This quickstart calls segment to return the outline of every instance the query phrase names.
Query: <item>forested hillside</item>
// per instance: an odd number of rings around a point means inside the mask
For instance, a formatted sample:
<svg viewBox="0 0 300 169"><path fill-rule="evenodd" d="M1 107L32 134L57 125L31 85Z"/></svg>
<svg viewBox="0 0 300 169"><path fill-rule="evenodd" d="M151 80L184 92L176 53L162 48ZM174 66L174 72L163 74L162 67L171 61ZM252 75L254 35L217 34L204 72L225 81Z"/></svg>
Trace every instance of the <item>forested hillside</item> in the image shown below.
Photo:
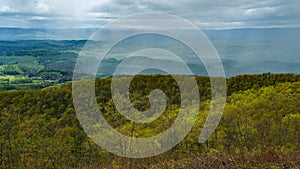
<svg viewBox="0 0 300 169"><path fill-rule="evenodd" d="M26 90L39 89L64 83L71 81L74 68L78 55L86 43L93 43L101 49L106 46L106 42L94 42L86 40L20 40L18 41L0 41L0 91L7 90ZM283 48L270 46L269 41L263 42L256 40L235 41L238 39L234 38L231 41L224 37L226 41L219 39L223 33L231 35L235 33L226 31L222 33L208 31L208 35L213 37L212 41L222 57L221 60L226 76L231 77L240 74L258 74L263 72L284 73L300 73L298 57L300 56L294 52L299 47L294 43L287 45ZM122 43L113 51L103 59L96 74L99 78L112 76L118 66L131 52L150 47L155 48L164 48L174 52L188 65L194 75L208 76L206 70L202 62L195 56L193 57L192 52L178 42L166 41L156 36L152 36L148 35L140 39L141 43L136 40L128 44ZM137 65L145 63L155 63L177 67L181 63L165 58L159 58L153 55L153 58L149 57L133 57L131 61ZM162 74L163 72L153 69L149 69L143 72L145 74ZM12 29L11 33L16 31L16 35L27 30L18 30ZM246 35L247 32L239 30L237 36ZM240 49L251 51L249 56L239 50ZM252 38L256 33L252 33L248 36ZM5 29L4 34L8 33L11 31ZM271 52L264 52L267 47ZM248 58L249 60L238 59L240 58ZM283 60L278 58L282 58L282 56L286 56ZM0 34L4 30L0 28ZM264 36L260 32L258 36ZM289 39L285 41L291 43ZM33 36L32 34L27 36Z"/></svg>
<svg viewBox="0 0 300 169"><path fill-rule="evenodd" d="M203 144L198 144L198 138L207 115L210 102L210 81L208 77L196 77L201 98L200 107L201 111L193 128L187 137L171 150L156 157L141 159L130 159L116 156L102 149L90 140L81 127L73 107L71 85L69 84L37 90L20 91L0 91L0 168L101 168L105 167L110 168L140 168L151 167L156 168L179 167L202 168L206 167L215 168L247 168L256 167L260 168L276 166L282 168L287 167L300 167L300 75L290 74L266 74L258 75L241 75L227 79L227 103L220 123L214 134ZM158 88L164 91L168 97L168 104L167 109L161 117L147 125L133 123L123 117L117 112L112 100L110 92L111 78L96 79L96 94L99 107L107 121L118 131L127 135L138 137L148 137L156 134L168 128L177 116L180 103L180 91L172 76L156 75L140 75L133 78L130 89L130 97L133 104L138 110L147 110L150 105L147 97L152 90Z"/></svg>

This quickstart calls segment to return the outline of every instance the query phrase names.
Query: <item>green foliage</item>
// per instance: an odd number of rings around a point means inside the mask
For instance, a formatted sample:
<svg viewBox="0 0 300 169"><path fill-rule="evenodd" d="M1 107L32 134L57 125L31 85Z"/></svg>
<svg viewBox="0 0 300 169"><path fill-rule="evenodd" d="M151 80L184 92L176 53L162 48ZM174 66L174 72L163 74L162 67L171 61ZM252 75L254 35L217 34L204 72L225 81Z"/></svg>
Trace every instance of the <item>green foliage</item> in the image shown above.
<svg viewBox="0 0 300 169"><path fill-rule="evenodd" d="M210 102L210 80L206 77L196 77L201 95L200 107L201 111L195 124L188 136L175 147L163 156L179 154L183 156L192 154L209 155L219 155L238 156L243 161L250 157L268 152L285 153L300 150L300 84L298 75L286 74L280 75L245 75L227 79L229 95L223 117L216 131L205 144L198 144L198 138L208 113ZM70 84L65 84L58 87L51 87L40 90L24 91L0 91L0 168L67 168L94 165L102 167L110 163L124 163L123 158L119 158L99 147L88 138L78 121L73 107ZM99 108L110 125L123 134L135 137L149 137L157 134L169 128L177 117L180 104L180 92L177 84L171 76L155 75L135 76L130 87L130 99L134 106L140 110L147 110L150 106L147 95L154 89L162 89L168 98L166 111L156 120L148 124L133 123L120 115L113 104L110 91L111 78L96 79L96 95Z"/></svg>

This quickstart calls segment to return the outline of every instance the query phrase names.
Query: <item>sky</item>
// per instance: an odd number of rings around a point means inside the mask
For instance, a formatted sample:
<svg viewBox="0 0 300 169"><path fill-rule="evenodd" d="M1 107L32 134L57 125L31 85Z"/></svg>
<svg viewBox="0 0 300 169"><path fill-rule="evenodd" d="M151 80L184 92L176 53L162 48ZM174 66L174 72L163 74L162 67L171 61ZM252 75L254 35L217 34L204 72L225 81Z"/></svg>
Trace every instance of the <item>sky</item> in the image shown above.
<svg viewBox="0 0 300 169"><path fill-rule="evenodd" d="M0 27L35 28L98 28L114 20L124 16L140 12L158 12L176 15L188 20L203 29L221 29L244 28L272 28L276 27L283 28L291 28L300 27L300 0L147 0L57 0L0 0Z"/></svg>

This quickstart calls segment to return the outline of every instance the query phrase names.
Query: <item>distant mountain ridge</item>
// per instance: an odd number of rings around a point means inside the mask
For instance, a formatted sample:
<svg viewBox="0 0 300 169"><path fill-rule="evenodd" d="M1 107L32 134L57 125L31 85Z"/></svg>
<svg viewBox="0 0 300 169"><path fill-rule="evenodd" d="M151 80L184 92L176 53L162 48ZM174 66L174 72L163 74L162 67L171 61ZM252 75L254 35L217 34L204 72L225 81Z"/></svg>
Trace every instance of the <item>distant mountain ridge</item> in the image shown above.
<svg viewBox="0 0 300 169"><path fill-rule="evenodd" d="M277 28L272 28L268 29L243 29L221 30L202 30L211 41L215 47L222 61L225 72L227 76L234 76L238 74L265 73L263 72L282 73L300 73L300 29L294 28L285 29ZM0 28L0 56L35 56L45 55L45 57L40 57L45 66L52 69L62 69L72 70L78 54L91 35L99 29L94 28L82 29L33 29L11 28ZM111 52L108 57L116 60L105 60L99 69L102 75L110 75L124 58L133 52L148 48L162 48L179 55L196 75L206 75L207 73L200 61L198 61L191 51L186 50L180 43L166 39L162 39L151 36L147 36L140 39L132 39L118 45L116 49ZM149 56L151 58L140 58L136 60L137 64L145 62L150 62L165 63L164 59L157 56L155 59ZM157 70L149 70L143 73L157 73ZM178 64L168 61L169 65L174 67ZM99 42L100 47L103 42ZM143 40L142 43L138 40Z"/></svg>
<svg viewBox="0 0 300 169"><path fill-rule="evenodd" d="M88 39L92 34L96 32L99 28L77 28L57 29L35 28L10 28L0 27L0 40L59 40L77 40ZM242 28L238 29L229 29L211 30L207 30L203 29L202 31L210 38L216 39L221 38L221 39L228 38L232 39L247 38L264 38L270 36L282 35L289 36L295 34L297 35L292 37L300 37L300 28Z"/></svg>
<svg viewBox="0 0 300 169"><path fill-rule="evenodd" d="M5 40L3 41L10 40L77 40L88 39L92 34L98 30L98 29L94 28L82 29L83 28L69 29L43 29L23 28L0 28L0 40Z"/></svg>

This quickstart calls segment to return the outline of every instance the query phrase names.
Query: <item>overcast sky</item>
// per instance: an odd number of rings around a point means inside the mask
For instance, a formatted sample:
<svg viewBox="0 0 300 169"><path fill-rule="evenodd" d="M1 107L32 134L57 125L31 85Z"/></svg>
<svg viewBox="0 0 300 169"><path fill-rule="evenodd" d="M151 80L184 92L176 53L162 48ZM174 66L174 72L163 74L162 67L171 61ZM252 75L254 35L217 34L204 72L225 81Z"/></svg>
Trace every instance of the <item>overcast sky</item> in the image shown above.
<svg viewBox="0 0 300 169"><path fill-rule="evenodd" d="M0 27L44 28L98 28L111 21L120 17L139 12L161 12L176 15L184 18L204 29L220 29L243 28L290 27L300 27L300 0L148 0L150 1L142 0L0 0Z"/></svg>

